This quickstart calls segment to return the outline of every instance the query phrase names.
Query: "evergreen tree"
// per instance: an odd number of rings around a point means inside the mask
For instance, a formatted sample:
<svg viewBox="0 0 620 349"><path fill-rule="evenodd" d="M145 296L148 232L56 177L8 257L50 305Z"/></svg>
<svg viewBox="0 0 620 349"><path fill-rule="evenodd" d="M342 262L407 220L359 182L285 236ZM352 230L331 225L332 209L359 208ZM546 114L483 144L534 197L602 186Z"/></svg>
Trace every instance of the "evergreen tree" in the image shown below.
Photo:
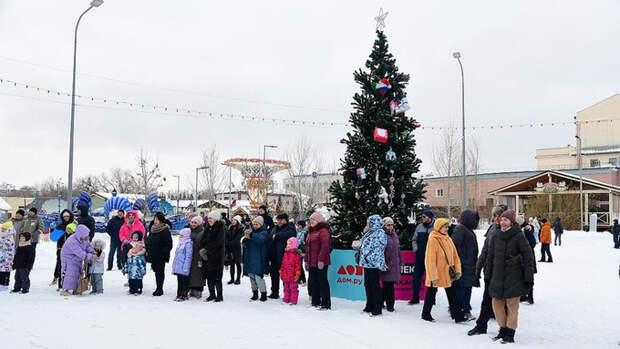
<svg viewBox="0 0 620 349"><path fill-rule="evenodd" d="M371 54L365 65L368 71L360 69L354 73L355 81L361 86L361 93L355 93L353 104L354 110L350 118L351 131L340 142L347 145L347 150L341 162L340 172L343 177L341 182L333 182L329 189L333 198L332 205L337 215L334 219L334 232L343 233L334 242L335 248L350 248L352 240L360 238L368 217L374 214L392 217L399 232L402 248L411 249L410 237L412 232L412 226L408 224L408 218L418 211L418 205L424 197L425 192L422 180L416 177L421 161L417 158L414 150L416 143L413 135L417 122L402 113L393 113L390 107L390 101L398 101L405 96L405 88L409 81L409 75L399 72L395 59L388 51L387 39L383 32L378 30ZM373 140L376 127L388 130L388 139L386 144ZM377 85L384 78L388 80L391 87L385 91L378 90ZM390 149L396 154L396 159L387 156ZM358 174L358 168L366 173L364 180ZM384 188L389 197L382 195Z"/></svg>

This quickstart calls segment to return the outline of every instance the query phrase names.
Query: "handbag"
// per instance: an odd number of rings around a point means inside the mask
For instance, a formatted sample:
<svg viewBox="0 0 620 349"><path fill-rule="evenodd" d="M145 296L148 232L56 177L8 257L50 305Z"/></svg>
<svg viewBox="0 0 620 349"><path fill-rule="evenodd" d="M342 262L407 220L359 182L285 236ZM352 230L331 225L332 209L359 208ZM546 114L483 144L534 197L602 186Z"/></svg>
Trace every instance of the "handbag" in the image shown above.
<svg viewBox="0 0 620 349"><path fill-rule="evenodd" d="M457 274L455 268L450 263L444 248L439 240L438 241L439 245L443 252L446 259L447 263L449 267L448 271L450 276L451 280L455 280L457 278Z"/></svg>
<svg viewBox="0 0 620 349"><path fill-rule="evenodd" d="M87 276L87 272L88 264L86 259L85 258L83 265L82 270L80 274L77 287L75 291L75 294L81 294L84 292L88 291L89 287L89 281Z"/></svg>

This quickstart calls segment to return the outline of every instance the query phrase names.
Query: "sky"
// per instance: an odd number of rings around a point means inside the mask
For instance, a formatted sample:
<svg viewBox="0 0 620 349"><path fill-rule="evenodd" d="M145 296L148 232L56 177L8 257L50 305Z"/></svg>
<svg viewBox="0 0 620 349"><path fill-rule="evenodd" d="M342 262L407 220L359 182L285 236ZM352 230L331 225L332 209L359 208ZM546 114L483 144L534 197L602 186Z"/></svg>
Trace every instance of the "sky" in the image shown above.
<svg viewBox="0 0 620 349"><path fill-rule="evenodd" d="M467 126L526 124L537 122L570 122L576 112L620 91L619 1L348 1L218 1L109 0L85 15L79 28L76 94L150 105L166 105L207 112L314 121L347 122L353 94L359 90L351 73L364 65L376 36L374 19L382 6L387 13L385 33L400 70L411 75L411 83L407 89L412 115L425 126L461 126L461 73L452 52L460 50L465 73L465 110ZM70 114L70 97L46 94L46 88L71 93L72 46L75 20L88 6L89 0L37 1L0 0L0 78L44 88L40 90L0 82L0 145L2 150L0 181L18 185L41 183L50 176L67 181ZM268 150L267 158L283 159L286 150L300 138L307 137L321 153L322 170L333 170L345 149L339 142L347 130L343 127L304 127L261 122L223 120L146 112L142 109L78 100L75 117L75 176L96 175L115 167L134 168L141 148L159 161L163 176L169 178L164 189L175 190L177 182L170 176L181 175L181 188L191 188L195 169L200 165L201 151L215 144L222 158L259 157L265 143L280 147ZM574 143L574 125L546 127L466 130L479 144L483 171L503 171L535 168L535 149ZM432 173L432 153L437 150L441 131L426 129L416 131L417 153L422 160L422 174Z"/></svg>

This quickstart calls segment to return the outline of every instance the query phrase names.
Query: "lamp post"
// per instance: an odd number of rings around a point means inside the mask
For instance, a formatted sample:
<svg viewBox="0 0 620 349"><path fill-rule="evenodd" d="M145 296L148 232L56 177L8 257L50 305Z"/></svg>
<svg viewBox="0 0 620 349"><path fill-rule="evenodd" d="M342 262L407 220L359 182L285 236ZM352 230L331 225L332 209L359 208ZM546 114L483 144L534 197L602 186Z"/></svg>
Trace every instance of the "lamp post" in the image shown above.
<svg viewBox="0 0 620 349"><path fill-rule="evenodd" d="M77 44L77 36L79 24L83 16L94 7L98 7L103 4L103 0L92 0L89 7L80 15L77 21L75 29L74 40L73 68L72 83L72 94L71 111L70 134L69 164L68 175L67 202L68 209L72 210L72 192L73 170L74 135L75 97L76 75L76 66Z"/></svg>
<svg viewBox="0 0 620 349"><path fill-rule="evenodd" d="M201 170L205 170L209 168L208 166L204 166L196 168L196 178L195 197L195 205L194 210L197 211L198 206L197 201L198 203L198 171Z"/></svg>
<svg viewBox="0 0 620 349"><path fill-rule="evenodd" d="M263 145L263 176L267 177L266 176L266 148L278 148L278 146L274 145ZM267 188L265 194L265 204L267 207L267 209L269 209L268 198L269 187L269 183L267 183Z"/></svg>
<svg viewBox="0 0 620 349"><path fill-rule="evenodd" d="M462 199L461 210L464 211L467 205L466 178L466 161L465 138L465 123L464 100L464 77L463 68L462 64L460 60L461 56L460 52L454 52L453 57L458 61L460 68L461 73L462 103Z"/></svg>
<svg viewBox="0 0 620 349"><path fill-rule="evenodd" d="M177 179L177 197L176 214L180 213L179 212L179 205L180 187L180 176L178 175L172 175L172 177L176 177Z"/></svg>
<svg viewBox="0 0 620 349"><path fill-rule="evenodd" d="M577 154L580 186L579 189L580 213L580 230L584 228L585 223L583 213L584 215L583 198L583 193L582 160L582 140L580 136L580 124L578 121L575 121L576 125L576 130L577 148ZM575 119L576 120L576 116Z"/></svg>

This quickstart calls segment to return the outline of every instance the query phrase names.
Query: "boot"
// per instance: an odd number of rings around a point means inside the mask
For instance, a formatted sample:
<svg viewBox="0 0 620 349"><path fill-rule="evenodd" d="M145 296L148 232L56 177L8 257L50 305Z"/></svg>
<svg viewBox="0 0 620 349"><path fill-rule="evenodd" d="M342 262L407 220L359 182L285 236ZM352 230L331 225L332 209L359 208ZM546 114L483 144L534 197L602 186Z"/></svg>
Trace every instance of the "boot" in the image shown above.
<svg viewBox="0 0 620 349"><path fill-rule="evenodd" d="M261 292L261 294L260 301L263 302L267 301L267 292Z"/></svg>
<svg viewBox="0 0 620 349"><path fill-rule="evenodd" d="M486 328L482 328L477 325L472 329L473 330L468 331L468 336L480 335L481 334L486 334L487 332Z"/></svg>
<svg viewBox="0 0 620 349"><path fill-rule="evenodd" d="M156 289L153 293L152 295L157 297L158 296L162 296L164 294L162 289Z"/></svg>
<svg viewBox="0 0 620 349"><path fill-rule="evenodd" d="M278 294L274 292L272 292L268 297L268 298L275 299L279 299L279 294Z"/></svg>
<svg viewBox="0 0 620 349"><path fill-rule="evenodd" d="M505 330L505 334L501 342L502 344L513 343L514 343L514 339L515 331L514 329L506 328Z"/></svg>
<svg viewBox="0 0 620 349"><path fill-rule="evenodd" d="M435 322L434 318L429 314L425 314L423 313L421 318L426 321L431 322Z"/></svg>
<svg viewBox="0 0 620 349"><path fill-rule="evenodd" d="M235 281L231 278L227 283L227 285L230 285L235 283Z"/></svg>
<svg viewBox="0 0 620 349"><path fill-rule="evenodd" d="M56 285L58 282L58 278L54 278L50 283L49 285L50 287Z"/></svg>
<svg viewBox="0 0 620 349"><path fill-rule="evenodd" d="M215 285L216 291L216 297L214 301L217 302L222 302L223 300L222 287L223 289L221 281Z"/></svg>
<svg viewBox="0 0 620 349"><path fill-rule="evenodd" d="M215 300L216 298L215 291L215 287L212 282L208 284L209 295L205 300L205 302L209 302Z"/></svg>
<svg viewBox="0 0 620 349"><path fill-rule="evenodd" d="M500 328L498 333L497 336L492 338L493 341L496 341L502 339L502 341L506 333L507 328Z"/></svg>
<svg viewBox="0 0 620 349"><path fill-rule="evenodd" d="M409 305L413 305L421 303L420 302L419 298L416 297L412 299L408 302Z"/></svg>
<svg viewBox="0 0 620 349"><path fill-rule="evenodd" d="M255 301L259 299L258 295L258 291L253 291L253 295L250 299L250 301Z"/></svg>

